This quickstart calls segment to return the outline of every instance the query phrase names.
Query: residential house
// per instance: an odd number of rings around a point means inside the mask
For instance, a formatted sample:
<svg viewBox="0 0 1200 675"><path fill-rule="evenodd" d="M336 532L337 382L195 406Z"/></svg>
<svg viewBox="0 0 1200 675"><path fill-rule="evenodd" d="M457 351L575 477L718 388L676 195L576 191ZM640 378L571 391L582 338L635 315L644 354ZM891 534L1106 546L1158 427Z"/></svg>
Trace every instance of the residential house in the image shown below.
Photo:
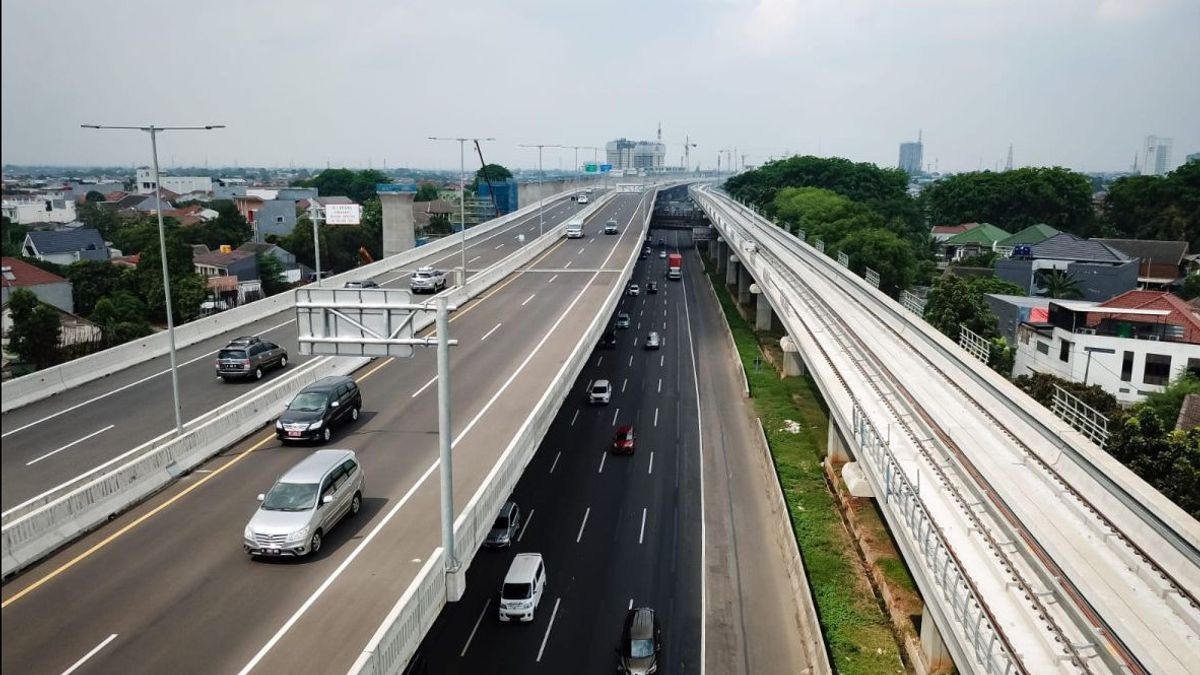
<svg viewBox="0 0 1200 675"><path fill-rule="evenodd" d="M257 212L261 209L264 199L260 197L251 195L242 195L233 197L232 201L240 214L247 222L253 226L256 221Z"/></svg>
<svg viewBox="0 0 1200 675"><path fill-rule="evenodd" d="M64 265L68 265L80 260L109 260L110 251L97 229L81 228L74 230L52 231L33 231L28 233L23 243L22 250L25 256Z"/></svg>
<svg viewBox="0 0 1200 675"><path fill-rule="evenodd" d="M1009 237L1009 232L988 223L983 223L955 235L951 236L942 242L944 258L948 260L959 260L984 254L994 251L997 242Z"/></svg>
<svg viewBox="0 0 1200 675"><path fill-rule="evenodd" d="M1185 241L1132 240L1128 239L1093 239L1093 240L1139 260L1138 282L1139 288L1148 289L1165 290L1181 282L1187 271L1188 263L1187 259L1189 244Z"/></svg>
<svg viewBox="0 0 1200 675"><path fill-rule="evenodd" d="M279 260L284 270L284 279L290 283L298 282L311 271L308 267L298 262L296 256L276 244L253 242L247 242L239 246L237 250L251 252L255 254L269 255Z"/></svg>
<svg viewBox="0 0 1200 675"><path fill-rule="evenodd" d="M1045 298L996 294L985 294L984 298L993 312L997 317L997 328L1009 345L1015 344L1018 327L1023 323L1045 323L1048 314L1049 299Z"/></svg>
<svg viewBox="0 0 1200 675"><path fill-rule="evenodd" d="M284 236L291 234L297 223L297 201L289 199L274 199L261 202L253 220L254 238L255 242L265 242L267 235Z"/></svg>
<svg viewBox="0 0 1200 675"><path fill-rule="evenodd" d="M239 178L218 178L213 180L212 193L213 200L232 200L237 197L246 195L247 180Z"/></svg>
<svg viewBox="0 0 1200 675"><path fill-rule="evenodd" d="M1060 232L1039 243L1032 245L1028 256L998 259L995 263L995 276L1029 290L1031 295L1045 294L1038 284L1038 272L1057 270L1064 272L1076 280L1083 300L1101 302L1137 287L1138 261L1121 252L1096 241L1083 239L1070 234Z"/></svg>
<svg viewBox="0 0 1200 675"><path fill-rule="evenodd" d="M18 288L25 288L31 291L43 302L68 313L73 313L73 288L69 280L14 257L3 257L0 261L0 304L7 305L12 291Z"/></svg>
<svg viewBox="0 0 1200 675"><path fill-rule="evenodd" d="M0 202L0 212L13 223L22 224L55 223L69 222L76 219L76 202L69 197L69 192L39 193L6 194Z"/></svg>
<svg viewBox="0 0 1200 675"><path fill-rule="evenodd" d="M414 226L418 229L422 229L428 226L431 220L435 216L444 216L448 218L451 214L455 213L459 210L456 205L441 199L423 202L414 202L412 206L414 222Z"/></svg>
<svg viewBox="0 0 1200 675"><path fill-rule="evenodd" d="M162 188L177 194L191 192L199 192L210 193L213 188L213 182L210 177L200 176L172 176L160 171L159 176ZM154 173L149 167L139 167L136 172L136 191L140 194L152 194L155 188Z"/></svg>
<svg viewBox="0 0 1200 675"><path fill-rule="evenodd" d="M1088 385L1099 385L1123 403L1135 403L1151 392L1162 391L1170 381L1187 371L1200 375L1200 312L1173 294L1159 291L1132 290L1103 302L1050 300L1045 322L1025 322L1019 326L1013 376L1020 376L1039 371Z"/></svg>
<svg viewBox="0 0 1200 675"><path fill-rule="evenodd" d="M223 246L217 251L209 251L205 245L194 245L193 250L193 263L197 273L207 278L207 286L219 297L240 302L245 301L247 294L261 294L261 286L255 252Z"/></svg>
<svg viewBox="0 0 1200 675"><path fill-rule="evenodd" d="M164 215L170 210L174 209L173 200L179 196L170 190L162 189L158 200L156 200L153 193L147 194L126 194L118 199L103 202L102 206L118 212L132 215L151 214L156 212L160 199L162 204Z"/></svg>
<svg viewBox="0 0 1200 675"><path fill-rule="evenodd" d="M197 204L193 204L188 206L180 208L168 210L164 209L164 216L174 217L181 225L188 226L210 221L216 219L220 214L216 211Z"/></svg>
<svg viewBox="0 0 1200 675"><path fill-rule="evenodd" d="M966 223L957 225L943 225L933 226L930 232L932 237L937 243L941 243L954 236L962 233L977 226L979 223Z"/></svg>
<svg viewBox="0 0 1200 675"><path fill-rule="evenodd" d="M1025 228L996 243L996 250L998 254L1006 257L1012 254L1015 247L1021 245L1033 245L1038 244L1055 235L1059 234L1058 230L1046 224L1036 224Z"/></svg>
<svg viewBox="0 0 1200 675"><path fill-rule="evenodd" d="M278 188L274 199L289 200L309 200L317 198L319 194L318 188L312 187L308 188L296 187Z"/></svg>
<svg viewBox="0 0 1200 675"><path fill-rule="evenodd" d="M88 193L93 192L97 192L103 195L113 192L123 190L123 182L117 181L84 182L75 181L71 181L68 185L71 192L70 196L74 201L79 202L84 201Z"/></svg>

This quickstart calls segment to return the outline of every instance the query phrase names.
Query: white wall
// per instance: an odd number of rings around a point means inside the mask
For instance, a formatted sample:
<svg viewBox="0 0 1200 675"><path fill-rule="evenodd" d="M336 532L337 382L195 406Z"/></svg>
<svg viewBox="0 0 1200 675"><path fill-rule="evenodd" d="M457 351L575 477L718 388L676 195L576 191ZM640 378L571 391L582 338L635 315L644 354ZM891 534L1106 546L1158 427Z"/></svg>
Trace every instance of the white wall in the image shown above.
<svg viewBox="0 0 1200 675"><path fill-rule="evenodd" d="M1146 354L1170 356L1170 380L1178 377L1188 366L1190 359L1200 368L1200 345L1176 342L1154 341L1108 336L1073 333L1054 327L1052 335L1041 335L1024 325L1018 329L1017 348L1012 376L1016 377L1034 372L1047 373L1076 382L1085 382L1090 385L1098 385L1118 398L1119 402L1128 404L1141 401L1147 393L1162 391L1165 386L1145 383ZM1121 380L1126 351L1133 354L1132 368L1129 381ZM1064 339L1071 343L1066 363L1060 359ZM1113 350L1114 354L1090 351L1090 366L1088 348ZM1038 350L1038 343L1045 345L1047 354Z"/></svg>
<svg viewBox="0 0 1200 675"><path fill-rule="evenodd" d="M76 203L72 200L54 199L48 198L17 199L3 200L3 215L15 223L22 224L45 223L67 223L76 220ZM47 200L51 205L51 210L46 210Z"/></svg>
<svg viewBox="0 0 1200 675"><path fill-rule="evenodd" d="M179 194L183 194L191 192L211 192L213 188L212 178L202 176L172 176L160 173L161 184L163 188ZM152 194L154 190L153 171L148 168L139 168L136 173L136 193L141 194Z"/></svg>

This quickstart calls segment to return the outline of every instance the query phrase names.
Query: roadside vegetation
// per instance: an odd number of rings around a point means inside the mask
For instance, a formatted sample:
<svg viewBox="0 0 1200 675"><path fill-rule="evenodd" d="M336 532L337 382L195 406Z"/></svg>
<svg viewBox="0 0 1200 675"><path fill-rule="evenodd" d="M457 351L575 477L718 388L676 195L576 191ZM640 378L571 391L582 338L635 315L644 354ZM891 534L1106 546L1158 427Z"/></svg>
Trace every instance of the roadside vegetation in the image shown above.
<svg viewBox="0 0 1200 675"><path fill-rule="evenodd" d="M709 267L710 279L716 289L749 381L753 405L764 426L774 463L788 504L794 533L801 551L823 631L836 672L846 675L869 675L906 672L888 616L882 611L825 478L823 467L828 416L815 384L808 377L780 379L779 372L765 357L753 328L739 313L722 281ZM912 583L898 558L889 563L888 577L894 574L911 587Z"/></svg>

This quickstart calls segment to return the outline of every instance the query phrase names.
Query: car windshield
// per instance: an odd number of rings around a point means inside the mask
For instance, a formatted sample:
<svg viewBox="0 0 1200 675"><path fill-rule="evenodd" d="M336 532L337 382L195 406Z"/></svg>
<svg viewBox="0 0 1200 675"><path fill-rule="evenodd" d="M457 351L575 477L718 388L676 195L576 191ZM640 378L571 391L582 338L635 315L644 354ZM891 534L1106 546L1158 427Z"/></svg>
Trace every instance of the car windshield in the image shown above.
<svg viewBox="0 0 1200 675"><path fill-rule="evenodd" d="M316 500L318 484L277 483L266 496L262 504L262 510L291 511L303 511L312 508Z"/></svg>
<svg viewBox="0 0 1200 675"><path fill-rule="evenodd" d="M530 597L531 585L527 583L505 583L502 592L502 598L508 600L514 600L527 599Z"/></svg>
<svg viewBox="0 0 1200 675"><path fill-rule="evenodd" d="M293 400L289 406L289 410L304 412L312 412L319 411L324 409L327 401L326 394L318 392L300 392Z"/></svg>
<svg viewBox="0 0 1200 675"><path fill-rule="evenodd" d="M499 516L495 521L493 525L493 529L503 530L509 528L509 522L507 516Z"/></svg>
<svg viewBox="0 0 1200 675"><path fill-rule="evenodd" d="M646 658L654 655L654 648L653 641L649 639L636 639L631 641L630 648L630 656L633 658Z"/></svg>
<svg viewBox="0 0 1200 675"><path fill-rule="evenodd" d="M608 384L596 384L593 388L593 392L598 393L603 393L607 392L608 388Z"/></svg>
<svg viewBox="0 0 1200 675"><path fill-rule="evenodd" d="M222 349L219 353L218 358L228 360L243 360L247 358L247 354L245 350L237 349Z"/></svg>

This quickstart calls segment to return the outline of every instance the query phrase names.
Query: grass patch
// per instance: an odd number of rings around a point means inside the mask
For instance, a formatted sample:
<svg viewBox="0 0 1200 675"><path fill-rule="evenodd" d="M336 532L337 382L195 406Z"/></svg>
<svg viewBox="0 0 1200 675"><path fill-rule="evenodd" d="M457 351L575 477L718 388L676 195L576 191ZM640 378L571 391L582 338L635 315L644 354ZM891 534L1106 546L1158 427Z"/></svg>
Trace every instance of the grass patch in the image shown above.
<svg viewBox="0 0 1200 675"><path fill-rule="evenodd" d="M759 344L751 325L740 315L720 275L709 265L708 272L730 327L750 384L753 405L762 421L773 459L789 508L793 529L801 550L824 636L829 647L835 671L847 675L869 675L906 672L888 618L880 609L824 479L822 466L828 423L827 413L814 383L808 377L780 379L778 371L764 358L756 369L755 358L761 358Z"/></svg>

